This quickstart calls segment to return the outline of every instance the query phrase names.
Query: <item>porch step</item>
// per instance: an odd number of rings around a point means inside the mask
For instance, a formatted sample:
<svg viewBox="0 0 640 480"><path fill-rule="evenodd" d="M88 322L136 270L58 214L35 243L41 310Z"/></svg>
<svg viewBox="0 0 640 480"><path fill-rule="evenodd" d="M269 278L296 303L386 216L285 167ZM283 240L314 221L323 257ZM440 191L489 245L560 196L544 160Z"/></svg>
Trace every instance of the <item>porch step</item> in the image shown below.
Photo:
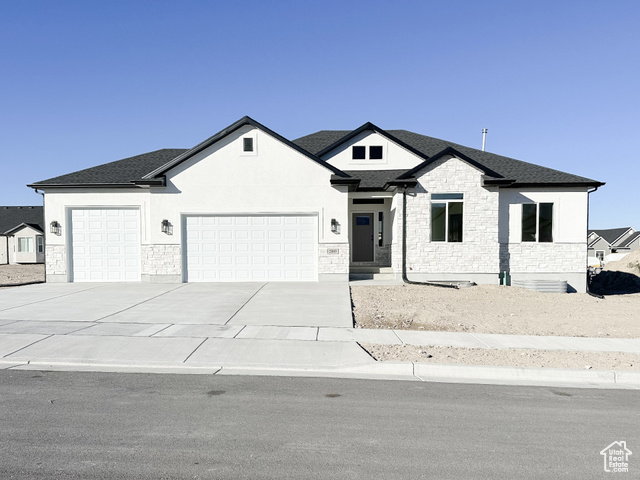
<svg viewBox="0 0 640 480"><path fill-rule="evenodd" d="M396 275L392 267L350 267L349 280L396 280Z"/></svg>

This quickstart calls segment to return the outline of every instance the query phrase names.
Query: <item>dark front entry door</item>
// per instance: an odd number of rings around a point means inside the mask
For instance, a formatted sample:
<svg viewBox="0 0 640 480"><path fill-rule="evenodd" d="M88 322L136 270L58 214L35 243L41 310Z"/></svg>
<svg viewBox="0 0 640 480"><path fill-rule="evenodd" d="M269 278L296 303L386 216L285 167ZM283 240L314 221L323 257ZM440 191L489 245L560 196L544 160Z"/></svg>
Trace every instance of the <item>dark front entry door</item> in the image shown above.
<svg viewBox="0 0 640 480"><path fill-rule="evenodd" d="M373 241L374 237L373 220L373 213L353 213L352 222L352 233L353 243L352 247L353 251L352 262L372 262L374 259L374 246Z"/></svg>

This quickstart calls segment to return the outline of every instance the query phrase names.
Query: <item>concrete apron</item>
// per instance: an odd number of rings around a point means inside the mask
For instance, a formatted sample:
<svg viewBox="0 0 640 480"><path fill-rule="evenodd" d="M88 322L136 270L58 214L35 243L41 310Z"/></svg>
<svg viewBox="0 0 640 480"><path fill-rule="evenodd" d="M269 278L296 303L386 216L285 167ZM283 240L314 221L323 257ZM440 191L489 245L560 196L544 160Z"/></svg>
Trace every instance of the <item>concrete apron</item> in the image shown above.
<svg viewBox="0 0 640 480"><path fill-rule="evenodd" d="M177 284L172 285L135 283L97 284L38 284L0 290L0 325L9 321L45 321L123 323L140 323L174 325L234 325L332 327L352 327L351 304L348 283L225 283Z"/></svg>

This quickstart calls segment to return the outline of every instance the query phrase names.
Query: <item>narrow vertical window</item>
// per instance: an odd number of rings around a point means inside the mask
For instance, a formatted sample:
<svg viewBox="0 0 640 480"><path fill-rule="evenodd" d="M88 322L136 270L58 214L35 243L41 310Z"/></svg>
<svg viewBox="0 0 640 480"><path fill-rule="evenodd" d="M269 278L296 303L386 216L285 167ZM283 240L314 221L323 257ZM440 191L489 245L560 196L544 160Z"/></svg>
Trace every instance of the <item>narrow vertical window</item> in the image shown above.
<svg viewBox="0 0 640 480"><path fill-rule="evenodd" d="M432 228L431 229L431 241L445 241L446 235L446 203L432 203L431 206Z"/></svg>
<svg viewBox="0 0 640 480"><path fill-rule="evenodd" d="M537 204L522 204L522 242L536 242L537 220Z"/></svg>
<svg viewBox="0 0 640 480"><path fill-rule="evenodd" d="M539 203L539 223L538 230L539 234L538 236L539 242L553 242L552 228L553 224L553 203Z"/></svg>
<svg viewBox="0 0 640 480"><path fill-rule="evenodd" d="M463 202L448 202L448 242L462 242L463 228Z"/></svg>
<svg viewBox="0 0 640 480"><path fill-rule="evenodd" d="M244 137L243 140L243 151L246 152L253 152L254 150L254 139L251 137Z"/></svg>
<svg viewBox="0 0 640 480"><path fill-rule="evenodd" d="M44 240L43 236L38 236L36 237L37 243L37 252L40 253L44 253Z"/></svg>
<svg viewBox="0 0 640 480"><path fill-rule="evenodd" d="M383 246L383 212L378 212L378 246L381 247Z"/></svg>

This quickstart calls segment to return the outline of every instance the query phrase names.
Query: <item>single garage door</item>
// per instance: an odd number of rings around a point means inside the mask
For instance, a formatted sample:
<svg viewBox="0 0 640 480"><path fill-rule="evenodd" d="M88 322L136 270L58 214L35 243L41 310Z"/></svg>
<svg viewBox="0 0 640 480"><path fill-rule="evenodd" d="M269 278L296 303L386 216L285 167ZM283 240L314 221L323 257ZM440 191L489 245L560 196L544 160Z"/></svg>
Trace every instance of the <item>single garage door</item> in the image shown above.
<svg viewBox="0 0 640 480"><path fill-rule="evenodd" d="M186 254L186 281L195 282L272 281L317 281L317 215L244 215L242 216L187 216L185 222L186 240L185 244Z"/></svg>
<svg viewBox="0 0 640 480"><path fill-rule="evenodd" d="M73 277L73 281L80 282L107 282L140 281L140 266L141 262L140 247L140 222L138 209L115 209L72 209L71 214L71 257Z"/></svg>

